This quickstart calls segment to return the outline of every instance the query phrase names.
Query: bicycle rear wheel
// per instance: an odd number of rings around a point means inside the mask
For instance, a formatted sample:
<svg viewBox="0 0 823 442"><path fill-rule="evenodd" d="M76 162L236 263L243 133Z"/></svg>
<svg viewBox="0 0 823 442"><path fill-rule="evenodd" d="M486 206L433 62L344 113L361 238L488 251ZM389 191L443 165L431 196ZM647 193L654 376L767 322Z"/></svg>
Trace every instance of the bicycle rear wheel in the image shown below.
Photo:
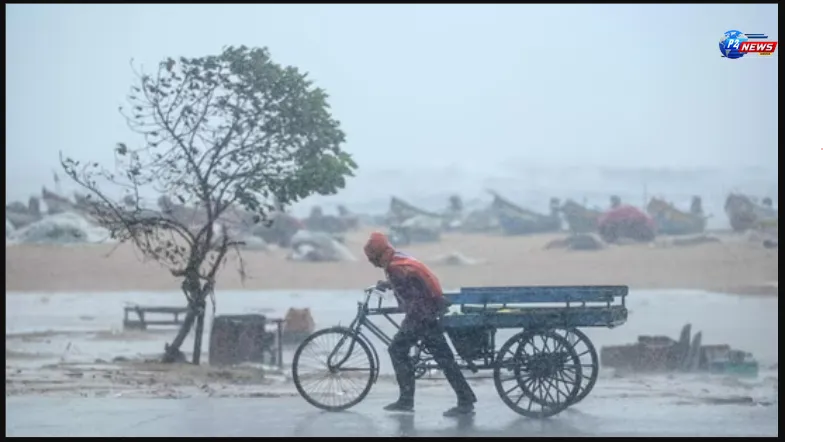
<svg viewBox="0 0 823 442"><path fill-rule="evenodd" d="M313 406L328 411L341 411L349 408L364 400L377 378L377 369L375 357L364 339L349 329L336 327L317 331L305 339L297 348L292 362L292 376L298 393Z"/></svg>

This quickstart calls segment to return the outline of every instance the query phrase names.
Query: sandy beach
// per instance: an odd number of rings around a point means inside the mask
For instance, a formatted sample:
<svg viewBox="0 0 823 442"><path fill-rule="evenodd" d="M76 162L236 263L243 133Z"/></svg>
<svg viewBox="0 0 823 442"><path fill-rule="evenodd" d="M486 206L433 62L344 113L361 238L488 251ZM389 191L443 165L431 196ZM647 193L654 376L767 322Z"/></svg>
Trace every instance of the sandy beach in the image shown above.
<svg viewBox="0 0 823 442"><path fill-rule="evenodd" d="M656 244L637 244L612 246L600 251L572 251L561 249L544 250L544 244L563 235L554 234L517 237L459 234L448 234L438 243L411 245L403 249L429 264L438 274L444 287L503 285L625 284L634 289L690 289L749 294L777 294L779 274L778 251L765 249L758 243L733 235L719 236L723 241L689 246L667 246L663 238ZM75 246L6 245L6 291L65 291L175 290L180 283L155 262L143 262L131 245L122 245L115 249L111 243ZM358 289L381 279L381 273L362 259L357 262L323 263L292 262L285 259L287 250L273 248L266 251L243 251L243 258L248 276L244 283L236 270L236 257L232 257L220 274L218 287L226 289ZM361 245L368 235L368 229L347 234L346 246L360 259ZM477 262L470 265L451 265L441 262L442 257L455 251Z"/></svg>

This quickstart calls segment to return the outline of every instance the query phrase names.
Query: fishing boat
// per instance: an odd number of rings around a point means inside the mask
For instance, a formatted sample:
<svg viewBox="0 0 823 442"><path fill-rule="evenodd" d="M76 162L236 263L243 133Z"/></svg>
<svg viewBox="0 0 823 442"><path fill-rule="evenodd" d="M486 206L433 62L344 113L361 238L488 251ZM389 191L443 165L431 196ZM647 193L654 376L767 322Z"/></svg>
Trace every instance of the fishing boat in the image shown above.
<svg viewBox="0 0 823 442"><path fill-rule="evenodd" d="M421 209L397 197L392 197L387 218L389 229L389 237L394 245L404 245L415 243L439 241L446 218L442 215Z"/></svg>
<svg viewBox="0 0 823 442"><path fill-rule="evenodd" d="M522 235L553 232L561 230L562 225L562 221L558 213L546 215L523 208L518 206L492 191L491 192L494 198L491 207L498 219L503 232L508 235Z"/></svg>
<svg viewBox="0 0 823 442"><path fill-rule="evenodd" d="M724 208L730 222L732 229L739 232L751 229L777 229L779 222L778 213L774 208L770 207L771 199L765 199L762 205L757 203L755 198L736 193L732 193L727 197Z"/></svg>
<svg viewBox="0 0 823 442"><path fill-rule="evenodd" d="M602 215L602 212L597 210L588 208L581 204L569 199L564 204L561 208L567 222L570 231L574 233L591 233L597 231L599 217Z"/></svg>
<svg viewBox="0 0 823 442"><path fill-rule="evenodd" d="M660 198L652 197L647 205L646 212L654 219L658 233L669 235L693 235L705 232L707 217L702 214L702 203L699 197L693 197L692 209L689 213L678 209L671 203Z"/></svg>

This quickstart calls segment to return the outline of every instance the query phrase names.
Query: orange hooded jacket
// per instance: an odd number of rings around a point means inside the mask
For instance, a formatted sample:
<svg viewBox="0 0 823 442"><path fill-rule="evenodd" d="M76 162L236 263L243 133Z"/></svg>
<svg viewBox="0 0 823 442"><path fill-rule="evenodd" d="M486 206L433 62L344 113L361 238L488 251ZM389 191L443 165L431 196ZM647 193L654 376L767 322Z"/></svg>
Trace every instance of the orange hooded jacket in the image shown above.
<svg viewBox="0 0 823 442"><path fill-rule="evenodd" d="M402 252L395 250L384 234L378 232L372 234L364 248L364 252L371 262L383 268L388 279L392 286L399 305L407 315L408 319L417 320L433 318L445 310L447 306L440 283L431 270L420 261Z"/></svg>

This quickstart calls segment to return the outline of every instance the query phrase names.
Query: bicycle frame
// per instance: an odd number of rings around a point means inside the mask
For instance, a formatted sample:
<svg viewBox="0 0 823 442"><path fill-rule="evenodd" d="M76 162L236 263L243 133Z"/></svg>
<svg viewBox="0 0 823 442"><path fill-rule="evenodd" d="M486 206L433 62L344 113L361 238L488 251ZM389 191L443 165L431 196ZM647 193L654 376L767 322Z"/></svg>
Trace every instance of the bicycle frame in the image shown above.
<svg viewBox="0 0 823 442"><path fill-rule="evenodd" d="M361 338L369 347L377 360L378 356L375 347L365 334L363 328L369 331L387 347L391 344L393 338L379 328L368 316L383 315L397 330L401 326L389 315L404 313L399 307L382 307L383 295L379 295L378 306L372 309L369 305L372 295L376 290L375 286L365 289L365 300L358 302L357 315L347 328ZM473 372L491 367L494 361L494 355L484 355L483 360L480 365L476 364L471 360L467 360L455 354L458 364L464 369L469 369ZM327 363L331 370L339 370L341 365L350 357L354 347L354 340L350 344L346 354L338 364L332 364L332 358L343 344L344 340L341 340L328 357ZM417 345L414 349L413 358L420 362L423 349L421 345ZM494 336L492 336L491 348L495 349ZM436 364L427 366L428 369L436 368Z"/></svg>
<svg viewBox="0 0 823 442"><path fill-rule="evenodd" d="M377 308L369 308L369 302L372 294L368 290L365 301L358 302L358 313L354 320L349 327L354 332L362 336L363 334L361 328L364 328L373 334L383 343L387 346L391 343L392 337L380 329L374 322L369 319L369 316L381 315L387 319L396 329L400 329L400 324L393 319L390 315L404 313L399 307L382 307L383 298L380 297Z"/></svg>
<svg viewBox="0 0 823 442"><path fill-rule="evenodd" d="M357 314L354 319L348 327L351 332L363 339L377 358L376 349L372 343L364 333L362 327L370 331L386 346L390 345L392 338L378 327L369 317L373 315L382 315L399 330L400 325L388 315L402 313L401 309L397 307L392 307L382 308L382 301L383 299L381 295L377 308L370 308L369 304L372 295L376 289L375 287L370 287L364 290L366 295L364 300L357 303ZM332 358L341 347L345 340L341 340L328 356L327 363L331 370L339 370L341 365L349 358L354 347L354 341L351 342L345 356L336 364L332 364Z"/></svg>

